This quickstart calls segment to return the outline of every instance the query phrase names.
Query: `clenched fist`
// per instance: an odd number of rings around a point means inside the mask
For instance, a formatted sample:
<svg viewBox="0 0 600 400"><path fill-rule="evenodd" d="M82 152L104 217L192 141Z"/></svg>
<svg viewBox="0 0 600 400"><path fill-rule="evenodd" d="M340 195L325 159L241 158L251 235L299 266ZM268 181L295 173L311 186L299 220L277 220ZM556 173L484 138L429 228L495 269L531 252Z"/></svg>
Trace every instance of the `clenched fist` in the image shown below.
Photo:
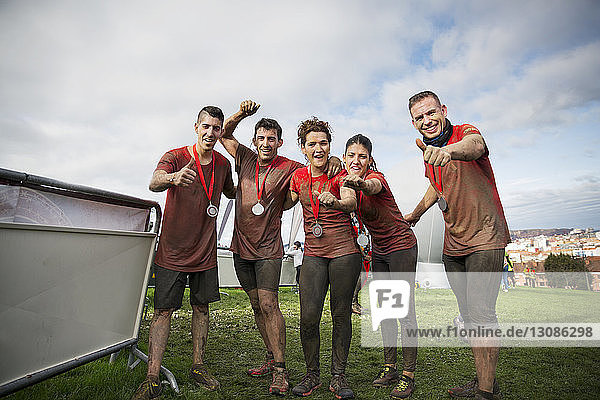
<svg viewBox="0 0 600 400"><path fill-rule="evenodd" d="M243 115L245 117L255 114L260 107L260 104L258 104L251 100L244 100L240 105L240 111Z"/></svg>

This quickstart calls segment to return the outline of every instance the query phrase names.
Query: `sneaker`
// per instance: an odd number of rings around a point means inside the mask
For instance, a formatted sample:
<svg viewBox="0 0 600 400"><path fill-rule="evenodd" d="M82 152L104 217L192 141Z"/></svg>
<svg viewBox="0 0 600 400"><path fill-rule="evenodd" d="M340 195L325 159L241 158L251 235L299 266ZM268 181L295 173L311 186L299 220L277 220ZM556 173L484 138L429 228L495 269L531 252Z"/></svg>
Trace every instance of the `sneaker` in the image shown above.
<svg viewBox="0 0 600 400"><path fill-rule="evenodd" d="M315 373L308 372L304 377L300 383L293 387L292 392L294 395L301 396L307 396L311 394L311 393L322 385L319 375Z"/></svg>
<svg viewBox="0 0 600 400"><path fill-rule="evenodd" d="M140 400L159 399L162 388L161 382L157 378L151 377L143 381L140 385L131 399L132 400Z"/></svg>
<svg viewBox="0 0 600 400"><path fill-rule="evenodd" d="M286 370L275 370L273 373L273 379L271 384L269 388L269 391L271 394L283 396L286 394L289 389L288 374Z"/></svg>
<svg viewBox="0 0 600 400"><path fill-rule="evenodd" d="M474 379L460 386L458 386L448 389L449 395L454 398L461 398L474 397L477 386L477 376Z"/></svg>
<svg viewBox="0 0 600 400"><path fill-rule="evenodd" d="M501 398L495 394L488 392L483 391L479 389L477 389L475 393L474 398L476 400L495 400Z"/></svg>
<svg viewBox="0 0 600 400"><path fill-rule="evenodd" d="M399 375L396 369L390 366L384 366L378 375L378 376L372 383L374 387L386 387L394 384L398 382Z"/></svg>
<svg viewBox="0 0 600 400"><path fill-rule="evenodd" d="M454 398L474 398L478 388L478 381L476 376L474 379L461 386L459 386L448 389L450 396ZM493 391L494 399L497 400L501 398L500 389L497 380L494 380Z"/></svg>
<svg viewBox="0 0 600 400"><path fill-rule="evenodd" d="M391 399L397 400L398 399L404 399L410 397L414 390L415 390L415 386L414 379L406 375L402 375L399 380L398 384L394 388L390 394Z"/></svg>
<svg viewBox="0 0 600 400"><path fill-rule="evenodd" d="M354 394L349 385L344 374L336 374L332 376L331 382L329 388L333 393L337 399L349 399L354 398Z"/></svg>
<svg viewBox="0 0 600 400"><path fill-rule="evenodd" d="M196 364L191 367L190 373L190 377L196 385L203 387L211 391L215 391L220 387L220 383L209 373L204 364Z"/></svg>
<svg viewBox="0 0 600 400"><path fill-rule="evenodd" d="M360 304L356 301L352 303L352 313L359 315L361 315L362 311L362 308Z"/></svg>
<svg viewBox="0 0 600 400"><path fill-rule="evenodd" d="M274 359L267 359L260 367L248 369L247 373L251 376L258 377L267 376L265 375L271 374L274 370L274 363L275 363Z"/></svg>

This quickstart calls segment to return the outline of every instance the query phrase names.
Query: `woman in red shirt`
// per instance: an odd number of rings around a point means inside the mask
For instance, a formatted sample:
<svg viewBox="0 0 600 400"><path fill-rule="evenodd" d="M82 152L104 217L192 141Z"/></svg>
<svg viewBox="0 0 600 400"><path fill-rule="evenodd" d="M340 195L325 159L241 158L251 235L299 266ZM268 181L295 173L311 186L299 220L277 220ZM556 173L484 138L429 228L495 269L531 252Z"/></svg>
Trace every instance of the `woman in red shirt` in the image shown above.
<svg viewBox="0 0 600 400"><path fill-rule="evenodd" d="M307 167L296 170L292 178L285 208L289 208L299 200L303 208L305 239L305 249L299 284L301 313L300 322L300 331L307 372L302 381L291 390L295 395L306 396L321 385L319 364L320 334L319 330L324 301L329 287L331 312L333 322L332 343L331 383L329 388L337 398L346 399L355 397L345 378L345 371L352 333L351 306L354 288L361 268L361 258L353 232L349 213L356 209L356 198L354 189L342 186L342 179L346 174L345 170L329 180L325 173L330 150L331 130L328 123L314 117L301 123L298 130L298 142L309 163Z"/></svg>
<svg viewBox="0 0 600 400"><path fill-rule="evenodd" d="M417 354L417 337L409 337L407 330L417 328L414 300L414 287L417 257L417 242L415 236L399 210L389 186L383 174L377 171L372 155L372 142L360 133L347 140L344 159L349 175L344 178L344 186L356 189L358 198L357 218L370 232L372 243L372 271L380 276L384 274L386 278L407 280L411 288L408 316L400 320L403 367L402 376L396 370L398 328L396 319L389 319L382 321L382 335L384 347L384 367L372 384L376 387L395 386L391 394L392 399L408 398L414 390L414 376ZM396 277L391 277L390 273L402 273Z"/></svg>

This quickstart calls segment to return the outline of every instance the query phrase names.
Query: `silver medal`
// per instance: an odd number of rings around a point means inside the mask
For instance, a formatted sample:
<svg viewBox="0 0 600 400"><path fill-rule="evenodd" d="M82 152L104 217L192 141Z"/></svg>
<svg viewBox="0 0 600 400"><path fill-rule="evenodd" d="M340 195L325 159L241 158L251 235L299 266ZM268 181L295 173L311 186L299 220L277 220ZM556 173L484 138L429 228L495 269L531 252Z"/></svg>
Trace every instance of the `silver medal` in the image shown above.
<svg viewBox="0 0 600 400"><path fill-rule="evenodd" d="M263 205L259 202L257 202L251 209L254 215L258 216L262 214L263 213L265 209Z"/></svg>
<svg viewBox="0 0 600 400"><path fill-rule="evenodd" d="M315 223L312 228L312 232L314 236L318 238L321 237L323 233L323 229L321 225L317 223Z"/></svg>
<svg viewBox="0 0 600 400"><path fill-rule="evenodd" d="M363 233L362 233L358 235L357 242L361 247L365 247L368 245L369 241L368 236Z"/></svg>
<svg viewBox="0 0 600 400"><path fill-rule="evenodd" d="M443 212L447 211L448 207L448 205L444 197L442 196L441 195L438 199L437 203L441 211Z"/></svg>
<svg viewBox="0 0 600 400"><path fill-rule="evenodd" d="M215 205L209 204L206 211L209 217L213 218L217 217L219 209L218 211L218 209Z"/></svg>

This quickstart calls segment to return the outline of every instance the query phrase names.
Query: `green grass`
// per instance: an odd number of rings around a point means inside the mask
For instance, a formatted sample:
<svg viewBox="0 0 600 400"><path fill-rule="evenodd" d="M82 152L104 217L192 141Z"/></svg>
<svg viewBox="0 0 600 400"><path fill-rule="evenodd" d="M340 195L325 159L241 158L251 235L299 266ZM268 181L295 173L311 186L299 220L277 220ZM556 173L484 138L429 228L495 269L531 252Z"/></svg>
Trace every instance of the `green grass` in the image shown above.
<svg viewBox="0 0 600 400"><path fill-rule="evenodd" d="M226 289L221 301L211 306L211 320L206 360L222 387L218 392L208 392L192 385L187 376L190 365L192 350L190 328L191 309L186 296L183 308L173 317L171 334L163 364L175 374L181 390L179 397L168 386L163 393L162 399L248 399L275 398L267 393L269 378L253 378L246 375L245 370L263 360L264 351L246 295L242 290ZM600 348L502 348L497 373L504 399L596 399L600 391ZM143 362L133 370L127 369L127 355L122 352L114 364L109 364L107 357L80 367L11 395L6 399L129 399L145 376L146 368ZM416 377L417 387L413 399L432 399L447 398L446 388L470 379L475 373L470 349L463 347L443 348L427 347L419 349ZM517 321L524 315L539 315L544 313L549 304L562 305L566 315L579 313L581 306L597 301L599 294L569 291L567 298L561 289L541 289L520 288L498 295L498 313L501 321ZM351 347L347 371L351 385L359 399L388 399L389 389L372 389L371 382L379 370L383 358L381 349L360 347L361 318L353 316L354 335ZM298 295L283 287L280 291L281 308L286 320L287 338L286 358L292 385L303 377L304 365L299 335L299 312ZM418 319L449 318L457 314L456 305L450 290L417 291ZM312 395L309 399L332 399L333 395L328 390L331 343L331 321L327 298L322 322L321 362L323 386ZM139 348L147 352L149 318L142 323Z"/></svg>

